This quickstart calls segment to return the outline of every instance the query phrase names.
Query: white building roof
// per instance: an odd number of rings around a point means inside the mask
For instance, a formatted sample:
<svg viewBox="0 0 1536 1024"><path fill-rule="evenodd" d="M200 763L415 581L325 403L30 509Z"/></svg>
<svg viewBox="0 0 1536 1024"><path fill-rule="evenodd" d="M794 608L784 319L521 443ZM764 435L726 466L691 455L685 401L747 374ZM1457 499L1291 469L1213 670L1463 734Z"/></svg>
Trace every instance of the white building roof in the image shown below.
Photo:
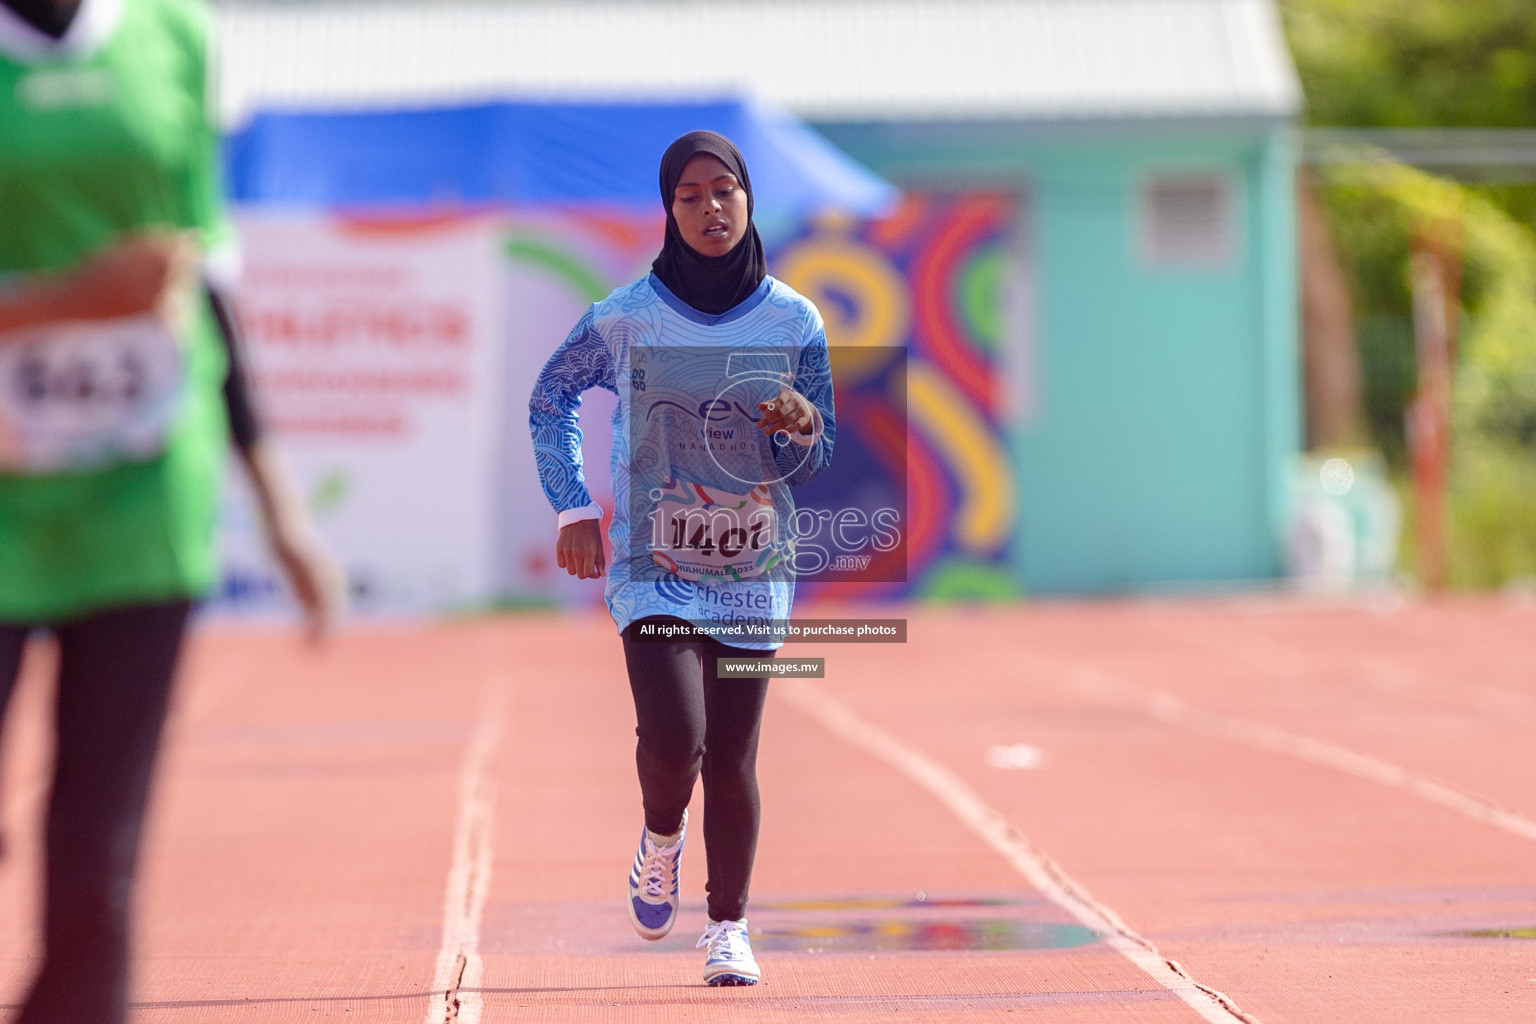
<svg viewBox="0 0 1536 1024"><path fill-rule="evenodd" d="M220 6L222 105L227 124L235 125L260 104L290 107L446 102L504 97L695 98L744 93L768 97L812 121L1037 120L1211 116L1287 117L1300 110L1301 94L1272 0L691 0L487 3L266 4L249 0Z"/></svg>

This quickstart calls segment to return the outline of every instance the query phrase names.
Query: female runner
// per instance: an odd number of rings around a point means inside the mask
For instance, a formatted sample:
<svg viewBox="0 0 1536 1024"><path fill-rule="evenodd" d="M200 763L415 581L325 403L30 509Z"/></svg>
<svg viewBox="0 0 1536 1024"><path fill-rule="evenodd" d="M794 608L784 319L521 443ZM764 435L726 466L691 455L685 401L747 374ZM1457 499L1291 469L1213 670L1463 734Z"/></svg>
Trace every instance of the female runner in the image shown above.
<svg viewBox="0 0 1536 1024"><path fill-rule="evenodd" d="M628 885L628 915L641 936L658 940L670 931L677 917L680 862L694 782L703 774L709 924L698 944L707 948L704 978L709 985L752 985L761 977L748 940L745 910L760 820L755 760L768 679L754 672L726 677L720 659L770 657L781 641L771 630L789 617L794 585L793 502L788 489L810 479L830 462L834 436L831 374L822 319L813 304L766 273L762 243L753 224L752 186L741 153L723 136L699 130L677 139L662 157L659 180L667 233L651 273L589 308L538 378L530 408L537 464L544 490L558 513L557 563L579 579L598 578L606 568L597 507L584 486L576 411L583 391L600 386L616 393L612 471L616 505L609 534L613 555L604 594L621 636L638 724L637 764L646 818Z"/></svg>
<svg viewBox="0 0 1536 1024"><path fill-rule="evenodd" d="M227 303L211 282L209 253L226 233L217 172L218 141L205 88L205 13L194 0L0 0L0 601L0 713L13 686L29 631L41 625L56 633L59 649L55 767L48 814L43 963L18 1019L22 1023L115 1024L125 1015L131 896L142 820L173 678L191 605L217 581L214 523L225 447L232 432L251 478L271 545L316 631L322 630L339 595L339 581L260 435L244 391Z"/></svg>

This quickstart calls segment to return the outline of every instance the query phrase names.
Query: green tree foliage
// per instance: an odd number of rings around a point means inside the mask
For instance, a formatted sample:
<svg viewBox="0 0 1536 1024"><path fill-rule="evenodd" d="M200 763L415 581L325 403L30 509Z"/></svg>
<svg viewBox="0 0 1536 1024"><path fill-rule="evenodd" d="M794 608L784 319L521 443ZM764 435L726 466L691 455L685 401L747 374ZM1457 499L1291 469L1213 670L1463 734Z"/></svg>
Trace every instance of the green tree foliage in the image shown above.
<svg viewBox="0 0 1536 1024"><path fill-rule="evenodd" d="M1335 169L1319 180L1331 230L1355 298L1371 433L1401 474L1404 470L1403 405L1415 386L1408 263L1414 232L1447 215L1462 224L1465 248L1462 334L1456 370L1450 491L1448 499L1452 583L1465 586L1492 586L1536 574L1536 231L1536 188L1526 185L1462 186L1387 162L1370 168ZM1536 128L1536 0L1278 0L1308 102L1307 121L1320 127Z"/></svg>
<svg viewBox="0 0 1536 1024"><path fill-rule="evenodd" d="M1402 478L1407 460L1402 430L1403 409L1415 386L1407 263L1415 232L1448 218L1462 225L1464 257L1462 326L1453 397L1453 444L1448 502L1451 582L1456 586L1495 587L1515 578L1536 576L1536 234L1484 197L1455 184L1394 163L1383 164L1334 172L1322 190L1338 249L1361 301L1360 339L1370 430Z"/></svg>
<svg viewBox="0 0 1536 1024"><path fill-rule="evenodd" d="M1401 127L1536 127L1536 4L1529 0L1280 0L1281 12L1307 97L1309 122L1315 125Z"/></svg>
<svg viewBox="0 0 1536 1024"><path fill-rule="evenodd" d="M1334 237L1359 298L1361 317L1369 321L1405 316L1412 307L1406 266L1415 231L1448 220L1461 225L1463 265L1461 300L1466 313L1459 352L1457 383L1459 421L1473 429L1536 447L1536 235L1485 198L1444 180L1397 164L1384 164L1338 171L1325 180L1324 196Z"/></svg>
<svg viewBox="0 0 1536 1024"><path fill-rule="evenodd" d="M1536 128L1536 0L1279 0L1283 21L1307 99L1307 120L1314 126L1400 128ZM1525 224L1536 226L1536 185L1507 183L1471 186Z"/></svg>

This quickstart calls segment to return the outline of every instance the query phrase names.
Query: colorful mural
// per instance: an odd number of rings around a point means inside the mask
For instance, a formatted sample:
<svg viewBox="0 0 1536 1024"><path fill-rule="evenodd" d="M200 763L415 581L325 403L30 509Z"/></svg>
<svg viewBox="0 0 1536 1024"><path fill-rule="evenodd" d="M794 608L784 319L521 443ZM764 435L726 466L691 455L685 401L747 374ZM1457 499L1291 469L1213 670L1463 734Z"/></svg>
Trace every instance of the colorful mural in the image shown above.
<svg viewBox="0 0 1536 1024"><path fill-rule="evenodd" d="M1003 428L1001 350L1007 335L1004 295L1016 214L1013 199L1001 194L970 193L957 195L909 195L893 216L877 221L826 220L774 247L769 260L775 274L815 302L826 320L829 342L841 356L834 363L839 424L836 470L807 486L807 499L818 486L858 489L872 473L892 478L904 472L908 514L905 584L812 582L809 592L838 597L912 596L942 599L1005 597L1015 593L1008 549L1016 519L1014 480ZM875 354L894 345L907 350L904 394L882 376L879 388L867 384L885 365ZM870 350L871 360L861 361L858 351Z"/></svg>

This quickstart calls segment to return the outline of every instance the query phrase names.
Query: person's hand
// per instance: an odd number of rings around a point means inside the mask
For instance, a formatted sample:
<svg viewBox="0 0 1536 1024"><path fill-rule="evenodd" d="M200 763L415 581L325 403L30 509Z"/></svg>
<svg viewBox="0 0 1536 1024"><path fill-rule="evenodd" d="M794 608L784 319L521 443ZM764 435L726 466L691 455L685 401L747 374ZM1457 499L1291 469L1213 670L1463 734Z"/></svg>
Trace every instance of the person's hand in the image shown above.
<svg viewBox="0 0 1536 1024"><path fill-rule="evenodd" d="M557 565L581 579L595 579L602 576L606 567L604 550L599 519L589 519L572 523L560 529L556 546Z"/></svg>
<svg viewBox="0 0 1536 1024"><path fill-rule="evenodd" d="M318 643L328 635L345 603L345 575L328 550L288 475L277 451L266 440L258 439L240 450L253 489L262 529L270 551L303 611L308 639Z"/></svg>
<svg viewBox="0 0 1536 1024"><path fill-rule="evenodd" d="M813 432L815 421L814 406L803 395L784 387L775 399L757 405L763 416L757 426L770 436L781 430L791 433L807 434Z"/></svg>
<svg viewBox="0 0 1536 1024"><path fill-rule="evenodd" d="M294 522L292 516L285 515L267 524L269 547L304 614L306 635L311 642L320 643L330 634L345 602L345 575L305 516L303 522Z"/></svg>
<svg viewBox="0 0 1536 1024"><path fill-rule="evenodd" d="M160 229L128 234L90 256L62 281L71 317L85 319L106 319L154 312L169 324L176 325L186 313L187 301L198 270L198 247L190 233Z"/></svg>

